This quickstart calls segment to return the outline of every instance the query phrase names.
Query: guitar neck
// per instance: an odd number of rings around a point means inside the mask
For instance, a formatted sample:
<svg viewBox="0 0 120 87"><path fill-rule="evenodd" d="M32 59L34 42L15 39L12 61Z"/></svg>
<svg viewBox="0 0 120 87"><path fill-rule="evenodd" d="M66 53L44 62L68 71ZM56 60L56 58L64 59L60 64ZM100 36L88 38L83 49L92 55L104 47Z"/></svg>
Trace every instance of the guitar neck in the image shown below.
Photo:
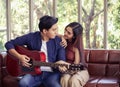
<svg viewBox="0 0 120 87"><path fill-rule="evenodd" d="M63 64L59 64L47 62L34 61L33 62L33 66L48 66L53 68L57 68L59 66L63 66L67 67L69 65Z"/></svg>

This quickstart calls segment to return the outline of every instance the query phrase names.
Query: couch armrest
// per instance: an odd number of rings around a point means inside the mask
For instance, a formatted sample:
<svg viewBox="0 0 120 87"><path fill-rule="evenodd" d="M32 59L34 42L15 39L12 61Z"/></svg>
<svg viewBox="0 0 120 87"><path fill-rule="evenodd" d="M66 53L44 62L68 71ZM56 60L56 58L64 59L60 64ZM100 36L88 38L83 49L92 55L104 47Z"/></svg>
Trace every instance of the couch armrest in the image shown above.
<svg viewBox="0 0 120 87"><path fill-rule="evenodd" d="M2 68L1 66L2 71L2 75L3 77L10 74L7 72L6 65L6 58L7 52L3 51L5 52L1 52L0 54L1 54L3 58L2 61L3 59L2 64Z"/></svg>

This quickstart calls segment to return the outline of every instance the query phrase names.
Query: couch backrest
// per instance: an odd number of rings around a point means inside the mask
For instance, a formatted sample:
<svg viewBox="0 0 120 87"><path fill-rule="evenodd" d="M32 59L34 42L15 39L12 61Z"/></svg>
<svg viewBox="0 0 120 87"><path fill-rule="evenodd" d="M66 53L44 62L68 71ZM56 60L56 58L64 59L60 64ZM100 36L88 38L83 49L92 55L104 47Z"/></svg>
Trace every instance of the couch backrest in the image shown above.
<svg viewBox="0 0 120 87"><path fill-rule="evenodd" d="M2 81L1 83L2 77L2 62L3 58L1 54L0 55L0 87L2 87Z"/></svg>
<svg viewBox="0 0 120 87"><path fill-rule="evenodd" d="M0 69L2 65L2 55L0 53Z"/></svg>
<svg viewBox="0 0 120 87"><path fill-rule="evenodd" d="M108 58L110 58L108 60L107 71L106 75L109 76L117 76L118 77L119 76L120 78L120 50L109 50L109 54Z"/></svg>
<svg viewBox="0 0 120 87"><path fill-rule="evenodd" d="M85 58L88 68L89 73L90 75L99 76L120 76L120 50L98 50L86 49L84 50L85 54Z"/></svg>

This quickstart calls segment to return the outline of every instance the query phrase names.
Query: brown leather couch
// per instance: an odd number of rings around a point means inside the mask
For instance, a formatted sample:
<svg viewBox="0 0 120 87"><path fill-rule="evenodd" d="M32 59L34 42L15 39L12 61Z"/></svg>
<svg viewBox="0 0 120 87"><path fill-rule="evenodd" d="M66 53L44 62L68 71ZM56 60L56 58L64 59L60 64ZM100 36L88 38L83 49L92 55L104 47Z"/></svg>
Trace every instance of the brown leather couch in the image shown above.
<svg viewBox="0 0 120 87"><path fill-rule="evenodd" d="M85 55L85 59L88 67L89 75L90 73L90 78L86 85L83 87L119 87L120 85L120 50L109 50L99 49L95 50L91 49L85 49L84 51ZM18 78L10 76L6 71L5 66L5 61L6 57L2 58L2 56L0 56L0 64L1 64L3 65L0 65L0 87L18 87ZM42 85L41 87L43 87ZM2 63L1 62L2 60Z"/></svg>
<svg viewBox="0 0 120 87"><path fill-rule="evenodd" d="M88 66L88 70L90 75L90 79L89 80L85 86L86 87L119 87L120 83L120 50L85 50L84 53L85 51L85 56L86 62Z"/></svg>
<svg viewBox="0 0 120 87"><path fill-rule="evenodd" d="M0 57L0 87L2 87L2 59L3 59L1 54Z"/></svg>

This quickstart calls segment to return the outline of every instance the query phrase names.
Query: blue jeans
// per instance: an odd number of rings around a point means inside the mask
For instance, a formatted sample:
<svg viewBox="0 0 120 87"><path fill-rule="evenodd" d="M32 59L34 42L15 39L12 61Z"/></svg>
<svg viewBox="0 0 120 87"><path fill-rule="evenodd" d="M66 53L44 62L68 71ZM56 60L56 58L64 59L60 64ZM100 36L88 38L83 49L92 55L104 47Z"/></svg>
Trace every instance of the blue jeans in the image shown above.
<svg viewBox="0 0 120 87"><path fill-rule="evenodd" d="M39 87L42 82L45 86L46 87L61 87L60 82L60 74L59 73L51 72L44 72L40 75L34 75L26 74L19 82L19 87Z"/></svg>

